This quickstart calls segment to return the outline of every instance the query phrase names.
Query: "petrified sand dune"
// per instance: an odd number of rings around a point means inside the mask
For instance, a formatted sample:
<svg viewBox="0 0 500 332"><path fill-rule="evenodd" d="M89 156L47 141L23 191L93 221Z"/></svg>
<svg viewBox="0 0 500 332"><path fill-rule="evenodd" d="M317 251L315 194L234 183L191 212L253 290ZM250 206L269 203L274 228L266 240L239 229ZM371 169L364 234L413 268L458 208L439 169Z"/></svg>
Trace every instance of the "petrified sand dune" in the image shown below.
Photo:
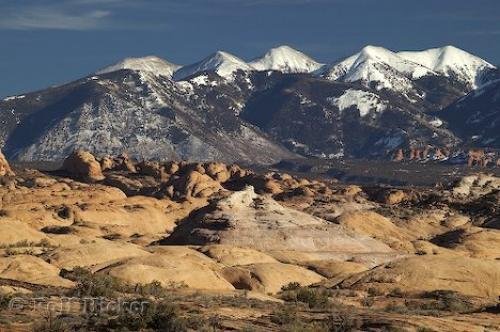
<svg viewBox="0 0 500 332"><path fill-rule="evenodd" d="M500 261L486 261L454 255L427 256L423 255L394 261L369 271L354 275L341 283L342 287L366 290L372 287L386 293L396 288L409 292L422 292L436 290L452 290L466 295L482 297L496 298L500 292Z"/></svg>
<svg viewBox="0 0 500 332"><path fill-rule="evenodd" d="M248 267L252 274L257 278L264 288L265 292L274 293L280 291L282 287L292 282L297 282L305 286L322 281L325 278L314 272L298 266L288 264L276 263L262 263L260 264L255 264Z"/></svg>
<svg viewBox="0 0 500 332"><path fill-rule="evenodd" d="M446 289L490 301L500 294L499 240L500 232L495 226L498 220L498 178L488 175L474 175L463 179L447 189L367 187L347 186L331 181L308 180L274 172L261 174L220 163L198 163L147 161L136 162L124 156L98 159L79 151L68 160L66 172L45 173L36 171L19 170L17 176L2 178L10 184L0 186L0 245L0 293L23 291L51 286L74 287L73 282L60 276L60 269L89 268L96 276L111 275L132 286L157 281L166 288L180 293L193 291L179 289L186 287L204 294L250 294L254 298L269 300L264 294L271 294L277 303L283 286L293 282L305 286L341 288L333 291L354 307L370 303L369 288L384 293L420 294L427 291ZM387 316L383 311L377 311L378 318ZM392 296L382 301L397 301Z"/></svg>
<svg viewBox="0 0 500 332"><path fill-rule="evenodd" d="M33 284L53 286L64 287L71 287L74 285L71 281L64 279L59 276L60 270L56 267L39 258L29 255L18 255L9 257L0 258L0 278L20 281Z"/></svg>
<svg viewBox="0 0 500 332"><path fill-rule="evenodd" d="M217 290L234 290L234 287L227 281L223 277L221 273L223 266L218 264L207 257L194 250L184 247L168 247L155 250L151 255L128 259L121 262L101 271L101 273L107 273L128 282L132 284L139 283L145 284L155 281L159 281L166 287L180 287L185 286L196 289Z"/></svg>
<svg viewBox="0 0 500 332"><path fill-rule="evenodd" d="M246 248L242 248L225 245L212 245L201 248L201 251L206 255L210 257L216 261L224 265L229 266L237 266L254 264L263 263L277 263L278 261L269 255L263 253L252 249Z"/></svg>
<svg viewBox="0 0 500 332"><path fill-rule="evenodd" d="M17 220L11 220L6 218L0 221L0 245L13 245L17 244L21 242L25 242L38 243L43 240L48 240L48 237L43 233L31 227L25 223Z"/></svg>
<svg viewBox="0 0 500 332"><path fill-rule="evenodd" d="M130 244L110 241L99 239L97 239L93 242L80 244L57 248L47 256L47 260L53 265L61 268L72 269L75 267L93 267L107 265L126 258L151 255L150 253L142 249L138 246Z"/></svg>

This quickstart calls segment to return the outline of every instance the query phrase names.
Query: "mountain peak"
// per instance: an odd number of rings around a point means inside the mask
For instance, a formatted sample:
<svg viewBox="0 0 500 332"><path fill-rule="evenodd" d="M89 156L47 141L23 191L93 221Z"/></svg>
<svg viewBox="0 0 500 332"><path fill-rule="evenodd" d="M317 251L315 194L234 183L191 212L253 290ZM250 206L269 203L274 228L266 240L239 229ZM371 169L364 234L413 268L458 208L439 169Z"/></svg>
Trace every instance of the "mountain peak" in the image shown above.
<svg viewBox="0 0 500 332"><path fill-rule="evenodd" d="M260 71L271 70L280 71L284 73L309 73L317 70L324 65L319 63L305 54L287 45L283 45L271 49L263 56L252 61L250 64L253 68Z"/></svg>
<svg viewBox="0 0 500 332"><path fill-rule="evenodd" d="M340 79L344 81L351 82L361 81L365 83L378 82L378 86L393 89L398 89L407 88L408 80L420 77L432 73L429 69L417 63L401 58L394 52L388 49L378 46L369 45L364 47L357 53L349 57L338 63L328 66L323 74L327 79L334 80Z"/></svg>
<svg viewBox="0 0 500 332"><path fill-rule="evenodd" d="M449 76L454 76L470 84L475 88L479 83L480 76L485 70L495 68L492 64L466 51L451 45L438 48L433 48L421 51L409 51L399 52L398 55L403 58L420 64L436 72Z"/></svg>
<svg viewBox="0 0 500 332"><path fill-rule="evenodd" d="M175 74L174 76L176 80L181 80L201 72L213 72L222 77L228 79L232 77L233 73L239 70L248 71L253 69L244 61L236 56L224 51L219 50L197 63L180 68Z"/></svg>
<svg viewBox="0 0 500 332"><path fill-rule="evenodd" d="M126 58L119 62L113 65L104 68L96 72L96 74L103 74L125 69L132 70L140 72L147 72L152 73L158 76L164 76L170 78L174 75L173 74L180 66L169 62L163 59L156 56L146 56L144 57L130 58Z"/></svg>

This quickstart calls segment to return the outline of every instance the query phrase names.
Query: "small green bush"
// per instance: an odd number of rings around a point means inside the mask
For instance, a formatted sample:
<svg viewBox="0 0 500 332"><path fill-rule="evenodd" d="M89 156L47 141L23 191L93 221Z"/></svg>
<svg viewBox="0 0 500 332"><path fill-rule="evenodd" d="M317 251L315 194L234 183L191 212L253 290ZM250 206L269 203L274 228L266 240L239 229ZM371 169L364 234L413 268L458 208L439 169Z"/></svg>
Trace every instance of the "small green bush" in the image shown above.
<svg viewBox="0 0 500 332"><path fill-rule="evenodd" d="M317 288L299 287L297 289L296 285L287 285L284 290L281 294L281 299L282 299L288 302L302 302L307 304L311 308L325 308L329 306L329 293L327 290L315 289Z"/></svg>
<svg viewBox="0 0 500 332"><path fill-rule="evenodd" d="M60 273L62 277L77 282L72 294L81 297L114 297L117 292L124 292L128 291L128 287L118 279L112 276L104 274L96 274L85 268L80 267L76 267L71 271L63 269Z"/></svg>

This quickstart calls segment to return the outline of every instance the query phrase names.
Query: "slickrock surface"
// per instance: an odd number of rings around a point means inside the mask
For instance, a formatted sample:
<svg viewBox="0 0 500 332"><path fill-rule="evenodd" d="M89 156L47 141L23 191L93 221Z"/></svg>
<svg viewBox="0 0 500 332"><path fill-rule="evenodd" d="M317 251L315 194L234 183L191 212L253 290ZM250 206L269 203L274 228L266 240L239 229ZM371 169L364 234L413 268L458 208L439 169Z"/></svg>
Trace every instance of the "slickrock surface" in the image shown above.
<svg viewBox="0 0 500 332"><path fill-rule="evenodd" d="M398 188L346 185L330 180L307 179L273 172L262 174L233 165L166 161L134 161L126 156L97 158L82 150L69 156L61 171L45 173L33 170L16 170L17 176L9 172L8 183L0 186L0 294L29 294L42 290L66 294L83 283L72 275L83 269L97 278L111 278L124 284L127 294L150 286L181 293L184 300L191 298L185 292L198 292L207 296L238 296L243 293L246 301L272 301L276 306L290 300L289 293L304 286L312 292L331 292L330 300L347 306L367 323L384 321L391 326L429 327L442 332L452 323L465 328L484 326L500 326L500 321L489 314L498 301L500 280L500 182L497 177L485 174L469 176L452 185L438 188ZM427 307L437 305L434 296L450 296L468 297L464 306L480 304L485 312L481 321L470 309L462 316L430 317L424 309L411 309L423 301ZM235 317L243 317L268 330L279 330L269 318L272 312L257 306L252 314L232 305L211 314L231 320L225 328L243 328ZM390 310L395 306L405 306L411 321ZM324 321L328 314L319 317L317 309L303 314L317 321ZM452 310L442 304L436 311Z"/></svg>

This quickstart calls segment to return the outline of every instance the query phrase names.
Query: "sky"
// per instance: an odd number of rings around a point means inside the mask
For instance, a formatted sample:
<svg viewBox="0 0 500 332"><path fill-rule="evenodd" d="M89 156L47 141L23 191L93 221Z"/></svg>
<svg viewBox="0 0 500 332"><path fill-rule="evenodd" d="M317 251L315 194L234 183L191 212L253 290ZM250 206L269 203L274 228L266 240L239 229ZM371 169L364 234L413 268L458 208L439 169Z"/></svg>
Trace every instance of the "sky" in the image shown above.
<svg viewBox="0 0 500 332"><path fill-rule="evenodd" d="M394 50L415 50L448 45L453 45L473 53L494 64L500 64L500 0L176 0L0 0L0 97L23 93L67 82L87 75L126 57L156 55L178 64L188 64L198 61L219 49L228 51L244 59L249 60L265 53L269 48L285 44L301 50L321 62L330 63L355 53L368 44L381 46Z"/></svg>

